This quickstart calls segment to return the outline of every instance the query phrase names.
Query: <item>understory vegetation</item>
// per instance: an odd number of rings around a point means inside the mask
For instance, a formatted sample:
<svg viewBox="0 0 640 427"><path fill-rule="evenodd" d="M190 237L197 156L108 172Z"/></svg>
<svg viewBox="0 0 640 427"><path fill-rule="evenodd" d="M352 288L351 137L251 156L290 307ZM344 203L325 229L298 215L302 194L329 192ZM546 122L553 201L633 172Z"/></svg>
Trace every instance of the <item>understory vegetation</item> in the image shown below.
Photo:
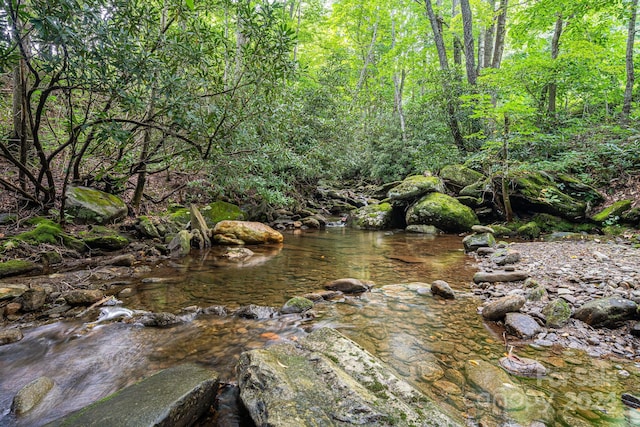
<svg viewBox="0 0 640 427"><path fill-rule="evenodd" d="M15 199L15 208L26 206L63 211L65 190L72 185L92 186L124 197L137 214L153 210L154 203L175 200L182 189L196 200L252 201L268 209L297 206L318 183L342 187L399 180L411 174L436 173L445 165L464 163L483 173L524 170L565 171L598 188L640 173L640 134L634 68L637 0L537 0L519 3L506 0L407 0L392 2L376 0L210 0L6 0L0 10L0 62L4 89L0 94L0 187ZM159 193L148 187L151 179L165 183Z"/></svg>

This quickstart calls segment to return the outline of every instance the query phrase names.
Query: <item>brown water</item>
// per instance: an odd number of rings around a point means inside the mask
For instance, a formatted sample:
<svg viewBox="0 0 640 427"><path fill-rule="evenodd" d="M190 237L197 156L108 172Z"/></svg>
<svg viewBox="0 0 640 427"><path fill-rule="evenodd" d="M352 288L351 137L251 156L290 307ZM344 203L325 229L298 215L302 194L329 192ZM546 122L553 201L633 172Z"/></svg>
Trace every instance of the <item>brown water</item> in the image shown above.
<svg viewBox="0 0 640 427"><path fill-rule="evenodd" d="M224 381L234 380L233 365L241 352L300 336L321 325L335 327L389 364L397 373L437 400L446 410L469 423L490 426L516 421L525 426L534 420L543 420L548 425L587 426L613 426L640 425L638 410L626 410L619 400L622 392L640 393L640 366L627 361L606 361L589 357L575 350L516 346L517 355L539 359L551 373L542 379L513 379L516 386L524 389L527 401L511 412L501 410L491 397L467 384L464 365L469 360L483 360L496 364L506 349L498 327L485 324L475 312L480 302L467 293L450 302L417 293L421 283L443 278L461 293L467 292L474 270L473 259L464 254L459 236L431 237L401 233L365 232L341 228L285 235L284 246L252 248L257 254L245 263L228 263L215 250L195 253L190 258L152 268L143 279L129 285L136 292L123 303L129 309L177 312L187 306L225 305L231 309L252 304L280 307L289 297L320 290L326 282L342 277L355 277L377 283L373 291L362 296L316 305L314 319L301 319L295 315L259 321L205 316L169 329L146 328L122 323L86 324L78 322L62 322L26 331L23 341L0 347L0 426L38 426L107 395L158 370L187 361L209 366L220 372ZM51 377L57 384L46 400L26 416L16 420L9 412L11 400L19 389L42 374Z"/></svg>

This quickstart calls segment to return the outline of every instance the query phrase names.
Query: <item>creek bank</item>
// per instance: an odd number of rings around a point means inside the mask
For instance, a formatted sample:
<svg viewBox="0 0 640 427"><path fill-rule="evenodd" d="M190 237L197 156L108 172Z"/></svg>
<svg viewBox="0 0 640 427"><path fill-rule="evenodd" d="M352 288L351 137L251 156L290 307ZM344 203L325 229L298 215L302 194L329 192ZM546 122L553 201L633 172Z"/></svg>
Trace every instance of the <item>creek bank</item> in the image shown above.
<svg viewBox="0 0 640 427"><path fill-rule="evenodd" d="M545 347L556 345L569 348L583 350L594 357L611 356L640 360L640 340L634 332L640 322L640 250L627 241L600 241L596 236L579 240L550 242L537 242L500 244L493 250L474 252L480 271L472 286L473 293L486 301L479 310L486 319L506 326L509 340L522 344ZM506 265L501 262L508 254L513 261ZM502 281L479 279L499 277L504 274ZM516 269L521 274L506 280ZM505 308L500 313L495 312L496 305ZM508 315L517 312L520 316Z"/></svg>

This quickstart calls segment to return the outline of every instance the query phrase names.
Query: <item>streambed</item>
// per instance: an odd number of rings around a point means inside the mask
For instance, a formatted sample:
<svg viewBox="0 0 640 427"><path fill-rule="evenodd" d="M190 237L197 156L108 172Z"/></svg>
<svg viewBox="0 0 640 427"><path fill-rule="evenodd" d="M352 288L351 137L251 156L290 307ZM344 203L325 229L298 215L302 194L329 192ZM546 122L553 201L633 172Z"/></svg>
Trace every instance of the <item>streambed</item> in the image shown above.
<svg viewBox="0 0 640 427"><path fill-rule="evenodd" d="M23 341L0 347L0 425L37 426L64 415L163 368L189 361L213 367L225 381L234 381L234 364L240 352L299 337L320 326L334 327L375 354L457 417L494 426L513 419L524 425L539 419L550 425L572 425L617 426L632 425L634 413L620 403L621 392L638 391L640 367L630 361L594 359L579 351L516 345L517 355L539 359L551 373L543 379L516 379L536 405L505 413L490 397L469 385L464 375L468 361L486 361L495 365L505 351L501 329L484 323L475 310L482 303L469 292L475 260L464 254L460 236L427 236L402 233L366 232L336 227L328 230L286 234L284 246L252 248L257 254L244 263L225 263L216 251L195 252L187 259L160 264L126 286L131 289L130 297L122 298L125 308L174 313L186 307L220 305L233 309L249 304L279 307L290 297L320 290L325 283L338 278L352 277L376 283L373 291L362 296L315 305L315 318L303 318L293 315L274 319L252 320L208 315L168 329L147 328L121 323L90 324L65 321L27 330ZM27 383L45 374L57 384L44 402L26 416L16 419L9 412L12 396ZM447 281L460 295L456 300L446 301L418 293L419 283L438 279Z"/></svg>

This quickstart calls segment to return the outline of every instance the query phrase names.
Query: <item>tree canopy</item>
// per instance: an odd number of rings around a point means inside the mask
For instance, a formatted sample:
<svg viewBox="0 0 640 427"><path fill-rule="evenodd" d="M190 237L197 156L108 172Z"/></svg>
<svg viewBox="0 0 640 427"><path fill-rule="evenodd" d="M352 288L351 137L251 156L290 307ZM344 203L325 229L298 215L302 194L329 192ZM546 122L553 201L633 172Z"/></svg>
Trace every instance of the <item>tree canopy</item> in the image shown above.
<svg viewBox="0 0 640 427"><path fill-rule="evenodd" d="M534 0L516 3L505 0L402 0L394 2L375 0L45 0L9 0L2 2L0 52L4 86L0 152L7 169L0 186L43 208L59 207L68 184L94 185L115 193L126 192L134 209L143 205L147 176L177 170L207 179L190 183L201 186L209 197L256 197L273 206L293 205L302 187L322 180L383 182L465 161L481 169L504 168L504 146L508 143L510 168L543 167L584 175L598 172L603 179L639 167L638 139L628 139L638 121L634 67L636 0ZM615 163L601 161L615 155Z"/></svg>

